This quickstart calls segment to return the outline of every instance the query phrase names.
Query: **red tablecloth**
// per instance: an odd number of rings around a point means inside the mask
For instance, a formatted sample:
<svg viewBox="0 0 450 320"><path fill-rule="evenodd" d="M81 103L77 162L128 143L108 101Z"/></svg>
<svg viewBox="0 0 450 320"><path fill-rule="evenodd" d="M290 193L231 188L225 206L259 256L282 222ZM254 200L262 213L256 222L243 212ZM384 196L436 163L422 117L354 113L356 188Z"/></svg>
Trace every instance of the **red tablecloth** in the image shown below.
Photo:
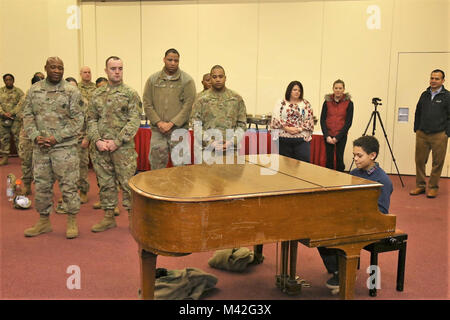
<svg viewBox="0 0 450 320"><path fill-rule="evenodd" d="M142 171L146 171L150 170L150 166L148 156L150 148L150 142L152 133L150 128L140 127L137 133L134 138L135 144L135 148L138 155L137 160L137 170Z"/></svg>
<svg viewBox="0 0 450 320"><path fill-rule="evenodd" d="M311 148L311 158L310 162L317 165L324 167L326 166L326 155L325 142L322 134L314 134L312 135Z"/></svg>
<svg viewBox="0 0 450 320"><path fill-rule="evenodd" d="M255 130L247 130L245 136L245 146L241 150L247 154L271 153L271 134L264 130L257 131ZM137 162L137 170L142 171L151 170L148 157L150 147L151 133L151 129L146 127L140 127L135 137L135 147L138 155ZM311 144L311 163L325 167L326 161L325 146L322 134L313 134ZM169 155L169 162L167 167L171 167L172 163ZM193 163L193 153L190 157ZM193 139L191 140L191 148L193 144ZM192 130L191 132L191 138L192 138Z"/></svg>

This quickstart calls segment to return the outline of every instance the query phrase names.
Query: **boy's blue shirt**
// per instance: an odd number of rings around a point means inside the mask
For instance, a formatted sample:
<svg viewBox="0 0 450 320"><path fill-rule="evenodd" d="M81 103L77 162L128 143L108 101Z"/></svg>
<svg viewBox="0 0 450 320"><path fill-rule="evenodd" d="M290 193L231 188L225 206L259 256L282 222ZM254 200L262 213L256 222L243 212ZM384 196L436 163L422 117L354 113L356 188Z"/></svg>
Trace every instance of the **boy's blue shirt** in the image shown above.
<svg viewBox="0 0 450 320"><path fill-rule="evenodd" d="M392 183L390 179L383 169L379 167L379 165L376 161L374 166L368 170L358 169L359 168L353 169L350 173L351 175L363 178L369 180L381 183L384 187L381 187L381 193L378 200L378 207L380 211L384 214L389 214L390 198L393 191L393 187Z"/></svg>

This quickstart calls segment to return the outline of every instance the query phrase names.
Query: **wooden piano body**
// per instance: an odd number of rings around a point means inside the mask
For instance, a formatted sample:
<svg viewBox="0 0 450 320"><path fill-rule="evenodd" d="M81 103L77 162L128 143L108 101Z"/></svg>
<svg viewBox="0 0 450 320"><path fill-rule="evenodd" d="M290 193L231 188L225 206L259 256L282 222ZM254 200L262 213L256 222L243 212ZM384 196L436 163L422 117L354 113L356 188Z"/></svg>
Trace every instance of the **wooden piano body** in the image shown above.
<svg viewBox="0 0 450 320"><path fill-rule="evenodd" d="M339 258L341 298L349 299L353 298L355 276L360 251L364 246L395 233L396 216L380 214L377 204L381 184L282 156L271 160L279 162L263 165L260 156L246 156L244 164L206 164L169 168L141 173L130 179L129 184L132 190L132 210L130 230L139 247L141 266L141 290L144 299L153 299L157 255L182 255L190 253L287 241L298 240L311 247L323 246L341 249L343 253Z"/></svg>

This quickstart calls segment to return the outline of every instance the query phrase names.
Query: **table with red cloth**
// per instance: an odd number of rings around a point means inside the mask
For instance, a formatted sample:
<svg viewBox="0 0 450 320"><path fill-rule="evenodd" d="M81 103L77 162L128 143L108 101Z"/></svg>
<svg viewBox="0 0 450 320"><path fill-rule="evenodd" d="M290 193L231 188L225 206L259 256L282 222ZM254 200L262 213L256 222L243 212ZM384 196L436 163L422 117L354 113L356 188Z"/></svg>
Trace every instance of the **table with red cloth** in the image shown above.
<svg viewBox="0 0 450 320"><path fill-rule="evenodd" d="M260 130L248 129L245 134L245 140L241 141L244 145L241 151L248 155L248 154L271 153L272 151L271 134L266 130ZM150 127L140 127L135 137L135 148L138 154L137 161L137 171L146 171L151 169L148 156L149 154L151 137L152 133ZM315 133L312 135L311 148L311 163L325 167L326 161L326 155L324 139L321 133ZM191 139L191 151L193 148L193 133L190 129ZM171 167L172 163L169 155L169 161L167 167ZM191 152L191 164L193 161L194 156Z"/></svg>

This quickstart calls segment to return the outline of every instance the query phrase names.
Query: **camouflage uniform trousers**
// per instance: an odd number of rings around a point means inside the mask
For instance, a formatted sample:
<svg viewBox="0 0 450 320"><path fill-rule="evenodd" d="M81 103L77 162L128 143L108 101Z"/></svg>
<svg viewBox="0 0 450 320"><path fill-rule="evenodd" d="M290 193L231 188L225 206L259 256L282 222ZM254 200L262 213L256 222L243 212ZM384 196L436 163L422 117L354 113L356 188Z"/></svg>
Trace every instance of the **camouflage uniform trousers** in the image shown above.
<svg viewBox="0 0 450 320"><path fill-rule="evenodd" d="M21 160L22 177L22 181L26 184L30 184L33 180L32 164L33 148L33 144L31 140L26 136L25 132L22 127L20 131L19 140L18 152Z"/></svg>
<svg viewBox="0 0 450 320"><path fill-rule="evenodd" d="M95 158L96 155L98 151L96 151L96 149L94 146L94 144L90 143L88 148L89 150L89 154L88 155L90 159L93 166L94 166ZM99 185L97 174L95 174L97 183L97 185L100 189L100 183ZM119 183L116 179L116 185L119 190L120 188ZM94 171L95 173L95 168Z"/></svg>
<svg viewBox="0 0 450 320"><path fill-rule="evenodd" d="M35 182L35 205L36 209L40 215L50 215L53 205L53 187L55 180L59 180L59 185L66 208L68 214L77 214L80 208L80 200L77 188L77 182L79 179L79 170L72 170L79 167L79 161L77 149L77 145L59 147L55 147L48 149L41 149L35 145L33 149L33 171Z"/></svg>
<svg viewBox="0 0 450 320"><path fill-rule="evenodd" d="M93 164L99 185L100 189L100 202L103 210L114 210L118 204L118 198L117 181L122 190L122 201L123 207L127 210L131 210L131 190L128 184L128 180L135 174L137 166L137 154L134 148L123 148L121 147L113 152L106 151L102 152L95 150L95 155L93 158Z"/></svg>
<svg viewBox="0 0 450 320"><path fill-rule="evenodd" d="M91 161L92 165L94 167L95 157L97 153L96 148L94 143L90 142L89 144L88 151L88 155ZM100 187L98 181L97 175L96 173L97 186ZM94 171L95 173L95 170Z"/></svg>
<svg viewBox="0 0 450 320"><path fill-rule="evenodd" d="M19 136L20 128L21 124L20 121L14 120L11 127L6 127L1 124L0 125L0 156L9 156L10 152L10 146L11 136L13 136L16 147L16 149L18 149L19 141Z"/></svg>
<svg viewBox="0 0 450 320"><path fill-rule="evenodd" d="M167 134L161 134L157 128L152 128L152 134L150 144L149 159L151 170L155 170L159 169L166 168L169 160L169 156L172 152L173 148L175 148L179 142L171 140L171 132ZM186 164L182 162L184 156L182 153L181 147L178 155L179 159L178 164L176 159L171 159L174 166ZM190 164L190 156L188 160Z"/></svg>
<svg viewBox="0 0 450 320"><path fill-rule="evenodd" d="M89 147L85 148L81 148L81 144L78 144L79 167L79 172L78 189L82 192L87 194L89 190L90 186L88 181L89 151Z"/></svg>

